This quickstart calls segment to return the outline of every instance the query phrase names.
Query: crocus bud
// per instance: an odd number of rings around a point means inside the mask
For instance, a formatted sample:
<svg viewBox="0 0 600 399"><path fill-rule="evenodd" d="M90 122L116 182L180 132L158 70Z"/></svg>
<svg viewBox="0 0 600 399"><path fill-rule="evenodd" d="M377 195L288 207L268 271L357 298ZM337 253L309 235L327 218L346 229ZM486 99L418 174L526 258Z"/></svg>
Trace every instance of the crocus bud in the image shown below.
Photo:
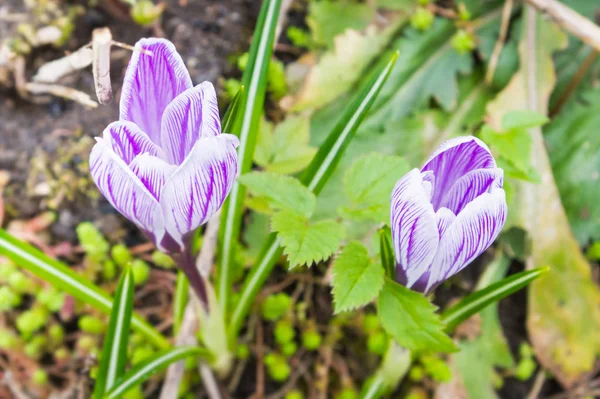
<svg viewBox="0 0 600 399"><path fill-rule="evenodd" d="M239 142L236 136L222 133L215 90L211 83L205 82L194 87L187 69L172 43L164 39L148 38L139 41L126 71L120 101L120 120L109 125L98 139L90 156L90 170L93 179L106 199L121 213L139 227L162 251L172 254L185 254L186 273L191 272L190 241L194 231L208 220L222 205L232 187L238 172L237 146ZM191 281L200 277L192 276Z"/></svg>
<svg viewBox="0 0 600 399"><path fill-rule="evenodd" d="M505 193L503 189L503 170L497 167L494 158L486 145L475 137L467 136L449 140L440 146L420 170L414 169L397 182L391 197L391 225L396 261L396 281L416 291L427 293L449 277L459 272L490 246L502 229L506 220L507 208Z"/></svg>

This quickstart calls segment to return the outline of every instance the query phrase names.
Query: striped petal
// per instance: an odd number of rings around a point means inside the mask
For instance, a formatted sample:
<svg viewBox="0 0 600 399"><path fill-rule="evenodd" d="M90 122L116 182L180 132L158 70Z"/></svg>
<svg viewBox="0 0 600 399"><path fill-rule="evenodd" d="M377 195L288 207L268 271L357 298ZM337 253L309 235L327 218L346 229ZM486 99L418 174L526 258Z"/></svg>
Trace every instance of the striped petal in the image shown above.
<svg viewBox="0 0 600 399"><path fill-rule="evenodd" d="M200 137L214 137L221 133L219 113L216 95L213 85L209 82L203 82L202 84L187 90L174 99L167 107L162 117L161 134L161 145L165 152L169 162L178 165L182 163Z"/></svg>
<svg viewBox="0 0 600 399"><path fill-rule="evenodd" d="M507 214L507 204L504 190L500 188L495 188L489 193L485 193L466 205L462 211L445 231L440 241L437 253L433 261L431 269L431 275L428 286L427 291L436 285L460 271L487 249L497 237L504 225Z"/></svg>
<svg viewBox="0 0 600 399"><path fill-rule="evenodd" d="M155 156L162 156L163 152L157 145L153 143L150 139L135 123L126 121L119 121L109 124L103 133L104 141L128 166L134 158L139 155L145 153Z"/></svg>
<svg viewBox="0 0 600 399"><path fill-rule="evenodd" d="M150 38L142 39L136 43L136 48L128 65L123 84L120 103L120 120L135 122L150 138L155 144L160 144L160 132L161 120L163 113L171 101L186 90L192 87L191 78L180 56L171 42L165 39Z"/></svg>
<svg viewBox="0 0 600 399"><path fill-rule="evenodd" d="M449 139L439 147L425 164L421 171L432 171L435 177L435 182L431 200L435 210L441 207L442 200L446 194L462 176L474 170L480 169L495 168L496 164L492 155L485 143L475 137L469 136Z"/></svg>
<svg viewBox="0 0 600 399"><path fill-rule="evenodd" d="M136 157L130 165L132 171L158 202L160 199L160 194L167 178L175 171L177 167L168 163L162 159L148 154L143 154Z"/></svg>
<svg viewBox="0 0 600 399"><path fill-rule="evenodd" d="M501 188L503 181L503 170L498 168L491 169L480 169L469 172L458 180L454 184L444 196L439 206L448 208L455 214L459 214L467 204L484 193L489 192L494 188Z"/></svg>
<svg viewBox="0 0 600 399"><path fill-rule="evenodd" d="M90 155L90 171L92 178L101 192L113 207L147 233L155 243L159 243L163 238L165 229L162 211L158 201L118 155L111 149L103 139L97 138L97 142Z"/></svg>
<svg viewBox="0 0 600 399"><path fill-rule="evenodd" d="M391 197L391 227L397 265L397 277L399 282L410 288L415 284L428 269L434 257L439 241L439 235L434 211L429 199L431 183L424 180L424 174L420 173L418 169L413 169L396 184Z"/></svg>
<svg viewBox="0 0 600 399"><path fill-rule="evenodd" d="M238 164L236 148L239 142L236 136L228 134L222 134L215 137L203 137L194 146L188 156L167 181L163 189L160 201L165 217L167 232L183 247L183 238L206 222L220 208L231 189L238 173Z"/></svg>

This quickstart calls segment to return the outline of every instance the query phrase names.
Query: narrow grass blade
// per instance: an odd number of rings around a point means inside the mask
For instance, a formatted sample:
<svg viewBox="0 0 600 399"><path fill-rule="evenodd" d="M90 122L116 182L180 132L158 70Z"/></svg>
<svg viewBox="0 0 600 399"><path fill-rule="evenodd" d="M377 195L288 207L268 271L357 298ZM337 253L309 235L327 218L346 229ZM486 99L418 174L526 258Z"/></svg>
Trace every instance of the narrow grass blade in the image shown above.
<svg viewBox="0 0 600 399"><path fill-rule="evenodd" d="M189 281L185 275L182 271L178 271L174 296L173 309L173 336L177 336L182 322L184 313L188 300Z"/></svg>
<svg viewBox="0 0 600 399"><path fill-rule="evenodd" d="M229 106L226 111L222 121L222 132L227 133L232 132L234 122L238 117L240 109L240 106L244 92L244 86L242 85L236 94L233 98Z"/></svg>
<svg viewBox="0 0 600 399"><path fill-rule="evenodd" d="M210 355L204 348L189 346L182 346L162 351L151 357L135 367L125 374L109 392L106 398L113 399L119 398L130 389L144 382L154 374L160 371L171 364L187 357L194 356L204 357L205 359L210 360Z"/></svg>
<svg viewBox="0 0 600 399"><path fill-rule="evenodd" d="M514 274L483 289L477 291L464 298L458 303L442 313L442 320L446 326L446 332L451 332L461 323L487 306L502 299L523 288L531 282L550 270L548 267L542 267Z"/></svg>
<svg viewBox="0 0 600 399"><path fill-rule="evenodd" d="M127 361L127 347L130 330L131 318L133 312L134 292L134 285L133 276L130 268L126 268L121 277L116 291L107 331L104 338L104 343L93 396L96 399L102 399L106 391L110 390L114 386L117 379L124 373Z"/></svg>
<svg viewBox="0 0 600 399"><path fill-rule="evenodd" d="M76 273L66 265L46 255L38 249L15 238L0 228L0 255L5 256L21 267L26 269L41 279L51 284L58 289L104 313L110 313L112 305L112 298L100 288ZM159 348L168 348L170 345L167 339L141 317L134 314L131 326Z"/></svg>
<svg viewBox="0 0 600 399"><path fill-rule="evenodd" d="M392 279L395 279L395 272L396 264L393 247L392 245L391 230L388 226L383 227L379 232L380 236L380 253L381 261L387 276Z"/></svg>
<svg viewBox="0 0 600 399"><path fill-rule="evenodd" d="M281 0L264 0L254 33L246 69L243 76L242 83L247 89L241 98L241 107L242 111L235 120L232 133L237 134L241 140L238 150L240 173L245 173L251 169L258 133L258 127L262 113L265 99L269 65L273 50L275 39L275 32L281 4ZM239 234L243 204L246 192L244 187L236 181L222 210L220 246L218 265L218 288L217 292L220 306L225 312L228 307L229 292L231 285L231 271L234 247Z"/></svg>
<svg viewBox="0 0 600 399"><path fill-rule="evenodd" d="M396 61L398 55L396 52L389 62L376 74L374 79L361 90L355 99L342 116L324 143L319 149L313 160L300 180L314 193L318 194L329 178L343 155L345 150L353 138L358 127L368 112L385 82ZM277 235L272 233L267 238L260 255L259 260L244 282L239 300L231 316L229 331L230 344L233 344L254 300L283 251L280 247Z"/></svg>

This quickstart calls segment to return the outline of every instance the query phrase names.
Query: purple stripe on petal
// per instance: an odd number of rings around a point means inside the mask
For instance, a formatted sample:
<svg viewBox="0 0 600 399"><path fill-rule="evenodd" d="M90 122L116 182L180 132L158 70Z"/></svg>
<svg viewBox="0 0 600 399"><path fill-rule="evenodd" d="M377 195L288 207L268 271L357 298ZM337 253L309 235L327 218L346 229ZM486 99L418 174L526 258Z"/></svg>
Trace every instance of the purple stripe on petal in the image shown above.
<svg viewBox="0 0 600 399"><path fill-rule="evenodd" d="M165 232L164 221L161 208L158 202L120 157L108 147L103 139L97 138L97 144L93 147L90 157L90 171L92 178L101 192L114 208L154 238L156 243L160 243Z"/></svg>
<svg viewBox="0 0 600 399"><path fill-rule="evenodd" d="M507 214L507 204L504 190L500 188L495 188L489 193L484 193L468 204L445 231L432 264L430 281L427 289L428 291L436 284L459 272L489 247L497 237L504 225Z"/></svg>
<svg viewBox="0 0 600 399"><path fill-rule="evenodd" d="M450 210L448 208L442 207L436 213L436 219L440 240L452 222L456 219L456 215Z"/></svg>
<svg viewBox="0 0 600 399"><path fill-rule="evenodd" d="M400 273L405 276L405 285L410 288L426 271L433 259L438 245L439 237L434 210L429 200L429 194L427 188L431 186L429 181L425 181L418 169L413 169L396 184L391 197L391 223L392 235L395 251L397 266L401 269Z"/></svg>
<svg viewBox="0 0 600 399"><path fill-rule="evenodd" d="M162 157L163 151L155 144L149 138L135 123L124 121L119 121L109 124L103 133L103 137L104 141L126 164L130 164L133 159L140 154L147 153L154 156Z"/></svg>
<svg viewBox="0 0 600 399"><path fill-rule="evenodd" d="M163 113L171 101L186 90L192 87L191 79L182 59L171 42L165 39L149 38L138 41L125 75L121 96L120 107L120 120L135 122L150 138L155 144L160 144L160 132L161 120ZM149 51L152 55L140 51L140 48Z"/></svg>
<svg viewBox="0 0 600 399"><path fill-rule="evenodd" d="M165 218L167 231L176 242L183 246L183 237L192 232L207 221L222 205L232 187L238 172L238 164L236 148L239 142L236 136L224 134L214 137L203 137L194 146L188 156L166 182L161 194L160 202Z"/></svg>
<svg viewBox="0 0 600 399"><path fill-rule="evenodd" d="M501 188L503 181L503 170L498 168L492 169L479 169L470 172L458 179L444 196L439 207L445 207L449 209L455 214L459 214L465 206L483 193L490 192L494 188Z"/></svg>
<svg viewBox="0 0 600 399"><path fill-rule="evenodd" d="M491 153L486 145L480 140L471 136L466 136L449 140L442 144L425 164L421 171L432 171L435 177L435 182L431 201L436 211L440 207L444 196L456 182L460 178L471 171L478 169L496 168L496 164Z"/></svg>
<svg viewBox="0 0 600 399"><path fill-rule="evenodd" d="M169 162L177 165L181 164L200 137L213 137L220 134L220 122L215 90L211 83L205 82L182 93L169 104L163 115L161 125L161 146L165 151Z"/></svg>
<svg viewBox="0 0 600 399"><path fill-rule="evenodd" d="M177 166L169 164L164 160L148 154L143 154L136 157L130 165L130 169L140 180L152 195L159 201L161 191L167 178L176 170Z"/></svg>

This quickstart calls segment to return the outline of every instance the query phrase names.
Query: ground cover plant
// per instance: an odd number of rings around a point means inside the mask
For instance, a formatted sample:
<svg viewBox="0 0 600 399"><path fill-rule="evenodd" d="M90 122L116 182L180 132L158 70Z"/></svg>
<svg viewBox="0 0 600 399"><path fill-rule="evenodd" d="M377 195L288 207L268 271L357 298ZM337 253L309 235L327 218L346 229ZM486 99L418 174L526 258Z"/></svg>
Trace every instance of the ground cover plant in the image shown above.
<svg viewBox="0 0 600 399"><path fill-rule="evenodd" d="M0 8L0 398L341 398L585 398L598 396L600 297L596 268L600 255L598 112L600 29L596 24L600 7L584 0L496 0L432 1L428 0L178 1L21 2L10 0Z"/></svg>

